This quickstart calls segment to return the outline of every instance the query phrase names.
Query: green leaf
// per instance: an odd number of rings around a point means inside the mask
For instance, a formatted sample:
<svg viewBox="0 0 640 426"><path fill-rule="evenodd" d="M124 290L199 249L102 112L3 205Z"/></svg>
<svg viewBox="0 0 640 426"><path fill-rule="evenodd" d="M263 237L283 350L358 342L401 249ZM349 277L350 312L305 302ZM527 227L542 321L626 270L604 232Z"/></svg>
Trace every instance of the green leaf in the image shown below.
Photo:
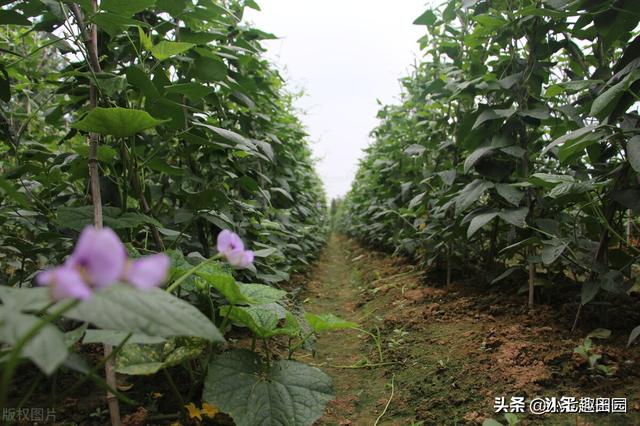
<svg viewBox="0 0 640 426"><path fill-rule="evenodd" d="M69 318L89 322L100 328L161 337L184 336L200 337L210 341L224 341L223 337L211 321L192 305L160 289L153 289L146 291L141 291L125 285L115 285L101 291L96 292L91 299L83 302L64 315Z"/></svg>
<svg viewBox="0 0 640 426"><path fill-rule="evenodd" d="M612 113L624 93L628 90L632 83L640 78L640 70L636 69L628 74L618 83L614 85L598 96L593 102L589 115L597 118L601 121L603 120Z"/></svg>
<svg viewBox="0 0 640 426"><path fill-rule="evenodd" d="M51 324L48 324L32 338L28 342L23 349L21 355L33 361L45 374L50 375L64 362L67 357L68 352L63 333ZM0 305L0 342L10 345L14 345L36 325L42 320L38 316L23 314L11 307L4 305Z"/></svg>
<svg viewBox="0 0 640 426"><path fill-rule="evenodd" d="M48 288L41 287L29 288L15 288L2 285L4 286L0 286L0 298L5 306L9 306L14 310L27 312L28 311L38 311L43 309L49 305L51 301L50 292Z"/></svg>
<svg viewBox="0 0 640 426"><path fill-rule="evenodd" d="M270 256L275 253L278 253L279 251L278 249L274 247L270 247L270 248L261 249L261 250L254 251L254 256L257 258L265 258Z"/></svg>
<svg viewBox="0 0 640 426"><path fill-rule="evenodd" d="M153 47L153 43L150 36L146 34L142 27L138 27L138 30L140 42L141 45L145 50L150 51Z"/></svg>
<svg viewBox="0 0 640 426"><path fill-rule="evenodd" d="M503 18L498 16L494 14L482 14L480 15L475 15L472 19L479 23L484 27L489 30L496 30L500 29L508 24Z"/></svg>
<svg viewBox="0 0 640 426"><path fill-rule="evenodd" d="M627 346L629 346L636 340L639 335L640 337L640 326L636 326L631 332L628 341Z"/></svg>
<svg viewBox="0 0 640 426"><path fill-rule="evenodd" d="M336 330L357 328L359 324L344 320L330 313L321 314L319 315L307 312L304 316L307 322L315 332L329 331Z"/></svg>
<svg viewBox="0 0 640 426"><path fill-rule="evenodd" d="M638 173L640 173L640 135L635 136L628 140L627 145L627 158L632 168Z"/></svg>
<svg viewBox="0 0 640 426"><path fill-rule="evenodd" d="M551 149L556 146L561 145L568 142L577 142L588 135L599 129L600 125L593 125L589 126L586 126L562 136L558 138L550 144L545 147L539 155L542 156Z"/></svg>
<svg viewBox="0 0 640 426"><path fill-rule="evenodd" d="M530 176L529 181L534 185L548 188L552 188L559 184L566 183L572 183L576 181L572 176L568 175L558 175L542 173L535 173Z"/></svg>
<svg viewBox="0 0 640 426"><path fill-rule="evenodd" d="M186 0L156 0L156 7L167 12L173 17L177 17L180 16L186 7Z"/></svg>
<svg viewBox="0 0 640 426"><path fill-rule="evenodd" d="M410 200L409 205L408 204L409 209L412 209L422 203L422 201L427 194L428 193L424 192L418 194Z"/></svg>
<svg viewBox="0 0 640 426"><path fill-rule="evenodd" d="M130 136L161 124L169 120L158 120L149 115L146 111L116 107L108 108L96 107L89 112L84 118L71 126L80 130L106 135L112 135L116 137L125 137Z"/></svg>
<svg viewBox="0 0 640 426"><path fill-rule="evenodd" d="M600 285L599 281L595 280L591 280L582 284L581 293L581 305L585 305L591 301L596 295L600 289Z"/></svg>
<svg viewBox="0 0 640 426"><path fill-rule="evenodd" d="M558 158L561 163L567 163L580 157L586 148L592 145L599 143L600 139L599 135L597 133L594 133L586 135L578 140L573 141L564 143L558 150Z"/></svg>
<svg viewBox="0 0 640 426"><path fill-rule="evenodd" d="M515 112L515 108L512 107L508 109L488 109L483 111L477 118L471 130L475 129L484 123L488 121L494 120L502 118L508 118L512 116Z"/></svg>
<svg viewBox="0 0 640 426"><path fill-rule="evenodd" d="M139 344L127 343L118 354L116 358L116 372L129 375L148 375L157 373L161 369L179 365L187 361L198 358L203 354L206 344L205 340L194 338L189 339L181 338L178 339L174 338L159 344Z"/></svg>
<svg viewBox="0 0 640 426"><path fill-rule="evenodd" d="M215 92L214 88L207 86L194 82L188 83L179 83L168 86L165 86L166 93L177 93L182 94L186 96L192 101L196 101L211 94Z"/></svg>
<svg viewBox="0 0 640 426"><path fill-rule="evenodd" d="M0 10L0 25L13 25L30 26L33 24L26 17L12 10Z"/></svg>
<svg viewBox="0 0 640 426"><path fill-rule="evenodd" d="M228 316L231 321L242 324L247 327L257 336L261 338L268 338L282 333L278 330L278 324L280 320L286 317L287 311L282 307L274 302L269 304L250 306L224 306L220 308L220 315L224 317Z"/></svg>
<svg viewBox="0 0 640 426"><path fill-rule="evenodd" d="M482 213L475 216L473 218L471 221L467 231L467 238L471 238L477 231L492 220L499 215L499 212L485 212L487 213Z"/></svg>
<svg viewBox="0 0 640 426"><path fill-rule="evenodd" d="M490 152L494 150L494 147L482 147L477 149L472 153L468 156L464 163L464 173L468 173L469 171L474 165L477 161Z"/></svg>
<svg viewBox="0 0 640 426"><path fill-rule="evenodd" d="M225 80L227 76L227 67L221 59L200 56L194 61L193 70L192 72L195 77L200 79L205 82L217 82Z"/></svg>
<svg viewBox="0 0 640 426"><path fill-rule="evenodd" d="M78 342L79 342L87 330L88 325L89 324L85 323L73 330L64 333L65 344L69 349Z"/></svg>
<svg viewBox="0 0 640 426"><path fill-rule="evenodd" d="M606 339L610 337L611 335L611 330L602 328L597 328L589 333L586 338L595 339Z"/></svg>
<svg viewBox="0 0 640 426"><path fill-rule="evenodd" d="M480 198L486 191L495 185L491 182L477 179L464 187L459 193L455 199L456 207L456 212L461 212L480 199Z"/></svg>
<svg viewBox="0 0 640 426"><path fill-rule="evenodd" d="M404 154L411 156L419 156L423 154L426 150L426 147L423 146L418 144L413 144L409 146L404 150Z"/></svg>
<svg viewBox="0 0 640 426"><path fill-rule="evenodd" d="M115 37L125 29L131 27L148 27L146 23L142 22L110 12L100 12L92 17L92 21L100 28L107 32L111 37Z"/></svg>
<svg viewBox="0 0 640 426"><path fill-rule="evenodd" d="M130 84L139 89L141 93L151 99L156 99L160 97L160 93L149 77L145 71L138 66L130 66L125 71L127 80Z"/></svg>
<svg viewBox="0 0 640 426"><path fill-rule="evenodd" d="M195 44L180 42L162 41L151 48L151 54L159 60L161 61L189 50L195 46Z"/></svg>
<svg viewBox="0 0 640 426"><path fill-rule="evenodd" d="M287 291L280 290L270 286L259 284L244 284L240 283L239 286L240 291L249 302L251 304L256 305L273 303L282 300L287 295Z"/></svg>
<svg viewBox="0 0 640 426"><path fill-rule="evenodd" d="M509 184L495 184L495 188L498 194L504 199L511 204L515 206L519 206L520 202L526 193L513 186Z"/></svg>
<svg viewBox="0 0 640 426"><path fill-rule="evenodd" d="M552 240L550 241L543 241L544 246L543 247L541 256L542 260L545 265L550 265L554 262L560 257L567 247L566 244L558 240Z"/></svg>
<svg viewBox="0 0 640 426"><path fill-rule="evenodd" d="M241 291L238 284L231 274L221 271L213 265L207 265L207 267L200 269L195 273L209 285L221 293L230 304L241 304L250 302Z"/></svg>
<svg viewBox="0 0 640 426"><path fill-rule="evenodd" d="M493 279L490 283L492 285L508 277L521 268L517 267L511 267L506 270Z"/></svg>
<svg viewBox="0 0 640 426"><path fill-rule="evenodd" d="M120 15L127 17L130 17L139 12L152 8L155 4L156 0L103 0L100 4L101 9Z"/></svg>
<svg viewBox="0 0 640 426"><path fill-rule="evenodd" d="M120 213L120 209L109 207L103 207L105 225L114 229L125 229L134 228L146 224L150 224L160 227L163 225L155 219L141 213L128 212L115 216ZM61 207L57 209L56 223L63 227L72 229L80 232L84 227L93 223L93 207L89 205L80 207Z"/></svg>
<svg viewBox="0 0 640 426"><path fill-rule="evenodd" d="M428 10L425 12L416 19L413 23L413 25L422 25L431 26L436 22L437 18L435 14L432 10Z"/></svg>
<svg viewBox="0 0 640 426"><path fill-rule="evenodd" d="M527 207L522 207L524 208L505 210L500 212L499 215L503 220L517 227L522 228L526 226L525 220L528 214L529 210Z"/></svg>
<svg viewBox="0 0 640 426"><path fill-rule="evenodd" d="M310 426L321 416L328 401L334 398L330 378L319 369L294 361L285 360L275 361L271 367L266 366L258 355L247 350L233 350L214 357L209 364L202 397L203 401L218 407L232 417L237 426L272 425L285 425Z"/></svg>

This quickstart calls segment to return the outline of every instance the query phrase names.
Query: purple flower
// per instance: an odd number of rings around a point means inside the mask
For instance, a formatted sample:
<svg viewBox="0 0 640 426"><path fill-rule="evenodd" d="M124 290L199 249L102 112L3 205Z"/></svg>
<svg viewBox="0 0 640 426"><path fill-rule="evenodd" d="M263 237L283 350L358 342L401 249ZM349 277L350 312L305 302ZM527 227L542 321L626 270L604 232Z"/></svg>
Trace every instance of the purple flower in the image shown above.
<svg viewBox="0 0 640 426"><path fill-rule="evenodd" d="M98 229L88 225L82 232L72 254L63 265L42 272L37 275L36 280L39 285L45 285L51 287L51 295L54 300L66 298L86 299L90 297L93 290L108 287L120 281L125 281L140 289L148 289L160 285L167 277L170 264L170 259L165 254L157 254L130 261L125 247L114 231L108 228Z"/></svg>
<svg viewBox="0 0 640 426"><path fill-rule="evenodd" d="M51 295L52 299L57 300L68 298L72 298L84 300L88 299L91 295L91 290L84 281L79 271L67 266L61 266L44 271L38 274L36 278L37 283L42 286L49 286L51 290Z"/></svg>
<svg viewBox="0 0 640 426"><path fill-rule="evenodd" d="M224 256L231 265L238 268L246 268L254 261L254 253L250 250L246 250L242 241L238 235L228 230L222 230L217 238L217 251Z"/></svg>
<svg viewBox="0 0 640 426"><path fill-rule="evenodd" d="M118 281L123 274L127 259L127 252L123 244L113 230L108 228L98 229L87 225L82 232L75 247L74 252L65 264L71 267L78 269L92 287L99 288L103 288L111 285Z"/></svg>
<svg viewBox="0 0 640 426"><path fill-rule="evenodd" d="M143 290L152 288L157 286L164 282L167 278L170 265L170 258L164 254L154 254L137 259L129 263L125 271L124 279L135 287Z"/></svg>

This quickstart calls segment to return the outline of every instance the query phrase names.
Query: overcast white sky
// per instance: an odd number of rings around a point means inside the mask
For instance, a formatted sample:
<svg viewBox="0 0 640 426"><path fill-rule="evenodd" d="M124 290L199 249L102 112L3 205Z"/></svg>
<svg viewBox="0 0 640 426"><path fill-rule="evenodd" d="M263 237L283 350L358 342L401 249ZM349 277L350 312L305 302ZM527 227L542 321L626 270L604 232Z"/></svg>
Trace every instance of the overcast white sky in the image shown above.
<svg viewBox="0 0 640 426"><path fill-rule="evenodd" d="M384 103L394 102L400 92L399 78L408 74L419 52L417 41L425 32L425 27L413 26L412 22L427 9L428 0L260 0L261 13L252 10L245 15L245 20L256 24L259 29L276 34L280 39L263 43L268 49L268 57L278 65L292 90L303 89L306 94L296 105L307 114L301 118L307 127L315 156L318 160L317 169L324 183L329 198L344 195L349 189L364 147L369 143L368 133L376 126L377 99Z"/></svg>

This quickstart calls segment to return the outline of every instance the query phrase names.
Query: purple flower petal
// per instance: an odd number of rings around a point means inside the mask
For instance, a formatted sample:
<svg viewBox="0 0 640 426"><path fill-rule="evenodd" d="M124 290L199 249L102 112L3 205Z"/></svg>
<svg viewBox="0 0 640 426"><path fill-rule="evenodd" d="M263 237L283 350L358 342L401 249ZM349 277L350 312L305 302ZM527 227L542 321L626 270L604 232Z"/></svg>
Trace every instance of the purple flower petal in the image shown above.
<svg viewBox="0 0 640 426"><path fill-rule="evenodd" d="M147 256L134 260L126 271L124 278L128 282L139 289L144 290L159 286L167 279L170 265L170 260L168 256L164 254L156 254Z"/></svg>
<svg viewBox="0 0 640 426"><path fill-rule="evenodd" d="M254 259L254 255L253 251L249 250L245 250L247 251L244 251L242 260L241 267L244 268L248 267L253 261Z"/></svg>
<svg viewBox="0 0 640 426"><path fill-rule="evenodd" d="M49 286L51 290L51 296L53 300L59 300L67 298L72 298L84 300L90 298L92 293L90 288L84 281L80 273L76 270L67 266L61 266L56 268L44 271L37 275L36 280L39 285Z"/></svg>
<svg viewBox="0 0 640 426"><path fill-rule="evenodd" d="M218 234L217 241L217 249L219 253L225 254L235 250L244 250L244 245L240 237L236 234L228 230L223 230Z"/></svg>
<svg viewBox="0 0 640 426"><path fill-rule="evenodd" d="M248 251L242 250L234 250L225 254L227 261L233 266L237 268L245 268L251 264L254 258L253 252L249 250Z"/></svg>
<svg viewBox="0 0 640 426"><path fill-rule="evenodd" d="M127 254L125 247L113 230L107 228L99 229L89 226L82 231L73 253L66 263L66 265L79 269L88 280L90 285L99 288L106 287L117 282L122 275L126 264Z"/></svg>

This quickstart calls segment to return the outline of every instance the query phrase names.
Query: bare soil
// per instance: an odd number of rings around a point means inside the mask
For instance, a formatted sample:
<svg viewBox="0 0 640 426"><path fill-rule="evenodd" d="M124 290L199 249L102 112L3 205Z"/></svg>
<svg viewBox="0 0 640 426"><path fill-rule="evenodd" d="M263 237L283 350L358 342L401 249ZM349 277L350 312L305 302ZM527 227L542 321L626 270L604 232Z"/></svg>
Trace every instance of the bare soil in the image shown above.
<svg viewBox="0 0 640 426"><path fill-rule="evenodd" d="M333 377L337 396L318 425L373 425L380 415L379 425L475 425L487 418L503 419L494 411L494 397L522 396L530 399L536 397L627 397L629 411L625 414L519 414L520 425L640 425L640 352L636 346L625 347L630 331L639 321L635 301L611 308L605 305L584 309L577 329L570 333L577 306L574 296L548 294L532 312L526 306L526 296L505 288L495 289L480 284L472 277L443 286L435 274L428 274L405 259L372 250L344 237L334 235L307 279L305 309L314 312L332 312L356 323L365 331L336 332L319 337L314 362ZM573 351L593 328L606 327L612 331L611 337L594 341L592 352L602 355L600 362L615 372L610 376L589 369L587 363Z"/></svg>

